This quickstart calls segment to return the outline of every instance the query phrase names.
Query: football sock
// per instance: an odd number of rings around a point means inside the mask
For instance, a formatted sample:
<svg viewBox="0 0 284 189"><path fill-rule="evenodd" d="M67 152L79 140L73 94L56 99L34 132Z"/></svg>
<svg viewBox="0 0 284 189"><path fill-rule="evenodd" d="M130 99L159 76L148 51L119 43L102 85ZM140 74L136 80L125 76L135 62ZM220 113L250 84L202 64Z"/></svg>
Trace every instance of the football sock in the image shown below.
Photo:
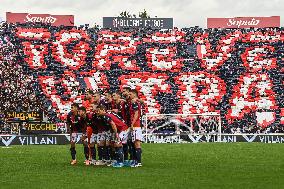
<svg viewBox="0 0 284 189"><path fill-rule="evenodd" d="M122 163L124 161L124 157L122 156L124 156L123 149L122 147L118 147L117 149L116 147L116 153L117 159L116 159L118 163Z"/></svg>
<svg viewBox="0 0 284 189"><path fill-rule="evenodd" d="M98 146L98 152L99 160L102 160L103 159L103 155L104 147L102 146Z"/></svg>
<svg viewBox="0 0 284 189"><path fill-rule="evenodd" d="M85 159L88 160L89 158L89 150L88 146L84 146L84 151Z"/></svg>
<svg viewBox="0 0 284 189"><path fill-rule="evenodd" d="M135 160L134 155L135 157L135 152L134 143L130 141L128 143L128 152L130 157L128 158L131 160Z"/></svg>
<svg viewBox="0 0 284 189"><path fill-rule="evenodd" d="M106 146L105 149L105 160L110 160L111 146Z"/></svg>
<svg viewBox="0 0 284 189"><path fill-rule="evenodd" d="M135 144L134 143L130 144L132 145L131 150L132 148L131 152L132 150L131 154L132 152L132 160L133 160L137 161L136 152Z"/></svg>
<svg viewBox="0 0 284 189"><path fill-rule="evenodd" d="M142 149L140 148L136 148L136 157L137 163L141 163L141 159Z"/></svg>
<svg viewBox="0 0 284 189"><path fill-rule="evenodd" d="M128 160L128 144L126 143L127 144L123 144L124 160Z"/></svg>
<svg viewBox="0 0 284 189"><path fill-rule="evenodd" d="M72 160L75 160L76 158L76 152L75 147L71 147L70 149Z"/></svg>
<svg viewBox="0 0 284 189"><path fill-rule="evenodd" d="M115 160L115 148L113 147L111 147L110 158L113 160Z"/></svg>
<svg viewBox="0 0 284 189"><path fill-rule="evenodd" d="M96 148L94 147L92 147L90 148L92 156L92 160L96 160Z"/></svg>

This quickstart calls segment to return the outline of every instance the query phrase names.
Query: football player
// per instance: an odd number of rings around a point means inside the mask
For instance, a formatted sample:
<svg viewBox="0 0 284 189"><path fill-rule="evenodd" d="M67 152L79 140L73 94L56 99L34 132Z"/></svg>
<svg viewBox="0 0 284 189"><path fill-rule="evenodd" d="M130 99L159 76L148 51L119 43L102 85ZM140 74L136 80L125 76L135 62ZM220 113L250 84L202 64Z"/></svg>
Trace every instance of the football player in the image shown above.
<svg viewBox="0 0 284 189"><path fill-rule="evenodd" d="M104 162L109 161L110 157L111 149L110 145L111 137L110 128L106 127L105 122L104 124L104 119L96 114L94 114L93 117L93 121L92 121L96 126L96 128L95 132L97 132L96 139L97 137L97 145L98 157L98 161L96 161L96 165L103 165L107 164ZM105 105L106 101L104 100L102 100L101 94L98 92L97 91L94 95L93 111L96 112L98 106L103 105Z"/></svg>
<svg viewBox="0 0 284 189"><path fill-rule="evenodd" d="M79 105L75 103L71 105L71 111L68 113L67 118L67 129L69 134L70 132L70 143L71 145L70 150L72 159L71 161L71 165L75 165L77 163L76 156L76 152L75 145L79 136L80 138L82 134L80 134L81 130L79 127L78 122L79 114L78 116L78 111Z"/></svg>
<svg viewBox="0 0 284 189"><path fill-rule="evenodd" d="M90 121L88 115L87 117L86 108L82 106L83 107L79 107L78 112L79 117L78 119L78 123L81 133L82 131L82 136L81 138L84 148L85 162L83 162L87 165L90 165L90 160L89 162L90 154L89 147L89 143L87 135L88 135L87 130L88 125L90 125Z"/></svg>
<svg viewBox="0 0 284 189"><path fill-rule="evenodd" d="M94 106L92 106L93 108L91 112L88 115L90 122L89 126L87 130L89 143L90 151L90 159L91 159L90 163L94 165L96 165L96 151L97 137L98 131L97 124L97 120L96 107Z"/></svg>
<svg viewBox="0 0 284 189"><path fill-rule="evenodd" d="M105 124L109 125L110 126L112 131L114 144L116 155L116 163L112 164L113 167L122 167L124 166L123 161L124 163L123 143L124 145L127 141L129 133L129 128L123 120L123 119L116 114L112 112L107 114L106 107L102 106L99 106L97 111L98 113L98 115L103 116L104 121L105 119Z"/></svg>
<svg viewBox="0 0 284 189"><path fill-rule="evenodd" d="M142 151L141 146L141 142L143 139L141 124L141 102L138 98L138 94L137 90L133 89L131 91L130 89L129 95L131 100L131 104L129 109L131 124L130 126L132 141L134 143L134 147L133 152L135 160L131 167L141 167L142 165L141 159Z"/></svg>
<svg viewBox="0 0 284 189"><path fill-rule="evenodd" d="M122 89L122 93L121 93L124 99L124 101L121 112L122 117L127 125L130 126L131 123L130 118L130 108L129 110L131 103L130 93L131 88L129 87L125 87ZM135 158L134 159L135 154L133 154L134 144L131 139L131 137L129 137L129 139L127 143L123 145L124 154L125 164L126 165L130 165Z"/></svg>

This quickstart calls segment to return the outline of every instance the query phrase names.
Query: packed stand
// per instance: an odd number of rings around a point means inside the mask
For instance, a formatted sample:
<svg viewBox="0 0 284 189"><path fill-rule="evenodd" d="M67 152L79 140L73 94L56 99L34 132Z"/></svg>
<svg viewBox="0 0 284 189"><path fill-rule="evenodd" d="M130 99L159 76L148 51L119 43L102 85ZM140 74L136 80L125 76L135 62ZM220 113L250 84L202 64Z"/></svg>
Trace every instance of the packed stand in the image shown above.
<svg viewBox="0 0 284 189"><path fill-rule="evenodd" d="M61 122L65 120L73 102L82 104L85 98L85 91L90 89L94 91L104 91L108 89L113 92L127 86L140 90L140 96L145 103L147 112L157 114L168 113L199 114L211 112L219 112L222 118L222 133L277 133L283 132L283 66L282 59L284 51L282 38L283 28L249 29L204 29L197 27L161 31L149 29L119 29L115 30L81 27L59 27L37 24L8 25L4 23L1 30L1 67L0 72L1 86L0 111L43 111L51 122ZM200 133L213 133L218 131L202 125L192 129ZM260 99L253 104L252 99ZM257 54L267 55L268 59ZM249 89L253 92L242 93Z"/></svg>

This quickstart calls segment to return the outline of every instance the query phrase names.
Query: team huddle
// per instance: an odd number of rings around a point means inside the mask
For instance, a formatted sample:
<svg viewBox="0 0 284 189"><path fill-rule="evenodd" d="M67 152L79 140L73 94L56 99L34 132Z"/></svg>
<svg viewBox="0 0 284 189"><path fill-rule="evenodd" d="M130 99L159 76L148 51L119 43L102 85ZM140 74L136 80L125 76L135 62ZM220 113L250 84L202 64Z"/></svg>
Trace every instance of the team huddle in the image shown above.
<svg viewBox="0 0 284 189"><path fill-rule="evenodd" d="M143 138L141 124L141 118L143 102L138 97L137 90L126 87L123 88L121 93L117 91L113 93L105 92L103 99L99 92L93 93L92 91L88 91L85 99L80 107L77 103L72 104L70 112L67 117L67 124L70 135L71 146L70 150L72 159L71 161L71 165L77 164L75 143L78 137L81 139L84 147L85 165L105 165L115 167L124 167L122 166L138 167L142 167L141 158L142 151L141 148L141 142Z"/></svg>

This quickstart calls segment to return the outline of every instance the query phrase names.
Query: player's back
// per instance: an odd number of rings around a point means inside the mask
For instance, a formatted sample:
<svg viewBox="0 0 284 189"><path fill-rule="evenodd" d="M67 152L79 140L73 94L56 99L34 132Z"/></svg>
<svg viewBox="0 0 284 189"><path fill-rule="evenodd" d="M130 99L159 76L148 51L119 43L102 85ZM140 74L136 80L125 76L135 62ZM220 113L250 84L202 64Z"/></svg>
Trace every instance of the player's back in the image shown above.
<svg viewBox="0 0 284 189"><path fill-rule="evenodd" d="M118 115L114 113L107 113L105 116L109 117L115 124L118 130L118 132L120 132L128 129L128 127L122 118Z"/></svg>

